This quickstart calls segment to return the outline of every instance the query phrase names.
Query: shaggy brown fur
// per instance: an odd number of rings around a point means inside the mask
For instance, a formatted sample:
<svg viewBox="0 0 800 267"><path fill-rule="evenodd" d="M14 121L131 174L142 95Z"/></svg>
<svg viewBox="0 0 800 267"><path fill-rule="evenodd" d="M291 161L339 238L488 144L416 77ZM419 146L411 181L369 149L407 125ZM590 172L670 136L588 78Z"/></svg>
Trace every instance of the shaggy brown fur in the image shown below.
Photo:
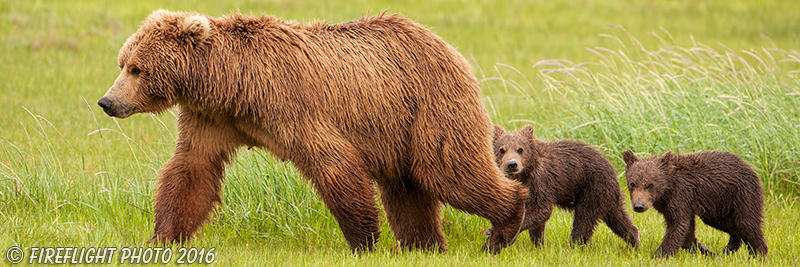
<svg viewBox="0 0 800 267"><path fill-rule="evenodd" d="M495 126L494 139L494 150L497 164L509 177L521 182L529 189L530 194L523 229L528 229L532 243L537 246L542 244L545 225L551 214L554 205L569 210L574 210L573 229L570 238L570 244L585 244L591 239L597 220L601 218L613 232L634 247L638 247L639 239L638 229L634 226L629 215L624 211L623 195L616 177L616 173L613 167L600 152L583 143L568 140L554 141L541 141L536 138L530 125L526 125L518 132L506 132L501 126Z"/></svg>
<svg viewBox="0 0 800 267"><path fill-rule="evenodd" d="M377 184L390 225L401 248L444 249L445 239L440 226L440 208L443 202L470 213L487 218L498 231L487 239L486 247L495 254L503 247L511 244L519 231L528 194L522 184L505 179L493 162L491 150L491 122L480 97L479 85L465 59L448 44L421 25L396 15L381 15L333 25L322 23L303 25L266 16L254 17L237 14L216 18L200 14L156 11L145 20L139 30L126 41L119 54L120 75L106 95L97 102L108 115L123 118L142 112L159 112L176 105L180 108L178 141L175 153L161 171L155 209L155 242L183 241L190 238L220 199L219 191L225 167L240 146L262 147L281 159L291 161L304 176L310 180L337 221L352 251L371 250L379 234L379 211L374 198L373 182Z"/></svg>
<svg viewBox="0 0 800 267"><path fill-rule="evenodd" d="M648 157L640 159L631 150L625 150L622 155L626 165L626 178L630 192L634 211L643 212L653 207L664 216L666 223L666 233L661 244L652 257L668 257L677 252L679 248L693 250L697 249L706 254L714 253L695 238L695 214L708 225L730 234L729 242L722 252L729 253L737 251L743 242L748 245L751 253L767 254L768 250L762 230L763 196L760 180L751 167L735 154L717 151L680 155L667 152L661 156Z"/></svg>

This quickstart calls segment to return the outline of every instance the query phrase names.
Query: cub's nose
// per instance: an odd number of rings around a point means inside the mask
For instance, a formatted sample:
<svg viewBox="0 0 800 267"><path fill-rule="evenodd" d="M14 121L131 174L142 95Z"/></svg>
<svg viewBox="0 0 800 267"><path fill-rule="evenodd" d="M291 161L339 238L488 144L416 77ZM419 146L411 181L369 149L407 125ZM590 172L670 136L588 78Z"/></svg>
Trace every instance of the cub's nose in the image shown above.
<svg viewBox="0 0 800 267"><path fill-rule="evenodd" d="M645 210L645 208L643 204L633 204L633 210L636 212L644 212Z"/></svg>
<svg viewBox="0 0 800 267"><path fill-rule="evenodd" d="M510 160L506 165L506 170L509 172L513 172L517 171L518 167L518 163L514 160Z"/></svg>
<svg viewBox="0 0 800 267"><path fill-rule="evenodd" d="M99 106L105 110L106 110L110 109L113 103L113 102L106 97L102 97L97 103Z"/></svg>

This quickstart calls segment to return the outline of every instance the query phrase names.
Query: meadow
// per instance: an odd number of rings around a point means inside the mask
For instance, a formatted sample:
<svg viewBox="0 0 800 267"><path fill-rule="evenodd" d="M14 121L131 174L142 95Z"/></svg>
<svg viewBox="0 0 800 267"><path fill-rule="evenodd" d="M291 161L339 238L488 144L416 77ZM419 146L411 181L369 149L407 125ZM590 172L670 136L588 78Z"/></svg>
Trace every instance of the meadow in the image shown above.
<svg viewBox="0 0 800 267"><path fill-rule="evenodd" d="M494 122L512 130L531 123L540 139L572 139L586 141L605 153L624 180L621 150L632 149L641 155L709 150L728 150L742 156L760 175L765 192L765 233L771 254L761 259L748 257L745 249L736 254L711 257L683 252L667 260L650 260L664 233L663 218L654 211L631 215L641 234L641 249L630 249L601 222L589 245L577 248L567 246L572 214L558 210L548 222L544 247L533 248L524 232L515 244L496 256L479 252L489 221L448 207L443 212L443 227L449 244L447 253L393 252L394 239L386 221L375 253L352 255L336 223L310 185L289 163L277 160L264 150L242 150L226 171L222 202L188 247L216 248L216 265L388 265L485 266L490 264L513 265L799 265L800 243L800 61L800 18L790 10L800 10L800 2L786 0L768 1L578 1L360 1L338 2L296 1L141 1L118 3L107 1L0 1L0 192L0 253L11 247L67 246L72 247L143 246L153 232L153 200L157 171L172 154L177 133L174 110L160 115L140 114L124 120L108 118L95 103L118 76L117 53L125 39L136 30L142 20L155 9L192 10L218 16L235 12L265 14L303 22L321 20L336 23L380 12L399 13L427 26L459 50L471 62L483 88L484 100ZM697 238L719 253L729 236L698 222Z"/></svg>

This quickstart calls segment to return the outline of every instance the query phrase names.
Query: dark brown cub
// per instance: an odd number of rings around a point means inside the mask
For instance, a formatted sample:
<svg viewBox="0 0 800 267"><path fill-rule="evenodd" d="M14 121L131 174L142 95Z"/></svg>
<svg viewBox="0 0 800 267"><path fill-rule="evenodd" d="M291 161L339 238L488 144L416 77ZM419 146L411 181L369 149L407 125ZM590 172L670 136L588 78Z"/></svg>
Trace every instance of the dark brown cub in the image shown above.
<svg viewBox="0 0 800 267"><path fill-rule="evenodd" d="M714 253L695 238L695 215L699 216L704 223L730 235L729 243L722 251L728 254L737 251L743 242L748 245L751 254L767 255L768 251L762 230L763 204L763 192L760 180L751 167L735 154L715 151L678 155L668 151L664 155L639 158L631 150L625 150L622 155L626 165L626 178L631 197L633 209L638 212L644 212L653 207L664 216L666 223L666 233L661 244L656 250L652 257L669 257L681 249L698 250L706 254Z"/></svg>
<svg viewBox="0 0 800 267"><path fill-rule="evenodd" d="M531 241L536 245L542 245L545 224L550 217L554 205L574 212L573 229L570 238L570 244L584 244L590 240L598 220L603 220L613 232L634 247L638 247L639 239L638 229L634 226L629 216L624 209L623 196L613 166L603 157L602 153L581 142L565 140L553 141L542 141L535 138L531 125L527 125L518 132L506 132L501 126L495 126L494 139L494 151L497 164L509 177L520 182L529 189L530 197L527 203L526 216L523 228L529 230Z"/></svg>

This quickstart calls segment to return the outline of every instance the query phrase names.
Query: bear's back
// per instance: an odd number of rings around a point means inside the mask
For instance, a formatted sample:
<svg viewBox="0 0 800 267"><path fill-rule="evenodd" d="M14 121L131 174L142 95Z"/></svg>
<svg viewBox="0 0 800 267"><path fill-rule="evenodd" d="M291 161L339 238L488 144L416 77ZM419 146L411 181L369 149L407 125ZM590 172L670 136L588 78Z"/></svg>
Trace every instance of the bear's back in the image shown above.
<svg viewBox="0 0 800 267"><path fill-rule="evenodd" d="M690 176L698 180L698 182L703 182L713 184L740 184L752 185L759 182L758 176L748 164L742 160L739 156L729 152L717 151L706 151L691 154L679 155L674 165L677 169L677 173Z"/></svg>
<svg viewBox="0 0 800 267"><path fill-rule="evenodd" d="M752 168L738 156L729 152L711 151L679 155L675 163L675 179L683 179L684 187L677 190L689 190L696 195L694 208L700 217L722 218L740 206L746 206L759 207L763 205L763 195L762 188L759 178Z"/></svg>
<svg viewBox="0 0 800 267"><path fill-rule="evenodd" d="M570 176L576 178L580 178L601 173L614 176L615 172L612 165L606 160L601 152L580 141L566 140L559 140L555 141L550 141L540 142L540 148L543 157L542 164L542 168L550 168L559 170L560 175L565 176Z"/></svg>
<svg viewBox="0 0 800 267"><path fill-rule="evenodd" d="M541 141L538 147L540 151L541 163L538 169L532 175L551 189L547 191L554 192L553 196L559 206L566 208L571 208L571 203L576 197L575 193L580 192L582 188L592 187L597 188L607 188L611 190L610 194L617 194L620 186L616 180L616 172L611 164L604 158L602 153L583 142L569 140Z"/></svg>

